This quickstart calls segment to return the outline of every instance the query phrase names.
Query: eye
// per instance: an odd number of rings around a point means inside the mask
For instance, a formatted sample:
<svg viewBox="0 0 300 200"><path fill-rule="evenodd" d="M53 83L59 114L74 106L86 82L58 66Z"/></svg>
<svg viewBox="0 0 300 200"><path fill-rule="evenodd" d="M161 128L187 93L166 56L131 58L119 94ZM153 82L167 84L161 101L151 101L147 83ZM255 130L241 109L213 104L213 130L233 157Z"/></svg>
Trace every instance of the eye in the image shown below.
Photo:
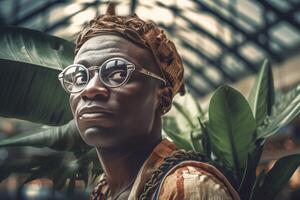
<svg viewBox="0 0 300 200"><path fill-rule="evenodd" d="M114 70L106 76L105 80L108 84L115 85L121 84L126 78L127 76L127 71L121 70Z"/></svg>
<svg viewBox="0 0 300 200"><path fill-rule="evenodd" d="M86 84L87 80L87 75L86 77L85 73L81 72L79 72L75 74L73 78L73 84L78 85Z"/></svg>
<svg viewBox="0 0 300 200"><path fill-rule="evenodd" d="M119 80L123 79L121 80L125 79L127 74L126 71L122 70L114 70L114 71L110 73L107 77L110 79L115 80Z"/></svg>

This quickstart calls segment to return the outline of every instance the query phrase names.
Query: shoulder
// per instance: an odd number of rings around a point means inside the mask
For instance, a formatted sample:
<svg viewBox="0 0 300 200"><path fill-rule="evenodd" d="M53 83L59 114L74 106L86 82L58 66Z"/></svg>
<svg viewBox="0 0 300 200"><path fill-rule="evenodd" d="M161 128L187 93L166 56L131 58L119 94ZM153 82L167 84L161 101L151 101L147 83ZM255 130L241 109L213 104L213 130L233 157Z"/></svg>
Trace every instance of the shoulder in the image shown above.
<svg viewBox="0 0 300 200"><path fill-rule="evenodd" d="M236 192L221 172L211 165L201 162L189 161L185 161L176 166L171 170L168 173L163 180L159 189L159 199L172 200L183 200L187 199L212 200L216 199L221 200L238 200L239 198Z"/></svg>

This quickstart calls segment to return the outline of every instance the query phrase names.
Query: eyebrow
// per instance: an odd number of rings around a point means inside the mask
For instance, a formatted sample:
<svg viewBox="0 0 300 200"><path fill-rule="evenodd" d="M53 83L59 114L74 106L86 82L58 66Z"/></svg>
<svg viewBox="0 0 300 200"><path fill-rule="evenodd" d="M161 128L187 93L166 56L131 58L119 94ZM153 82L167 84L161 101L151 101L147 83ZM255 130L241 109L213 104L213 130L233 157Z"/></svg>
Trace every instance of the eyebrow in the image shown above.
<svg viewBox="0 0 300 200"><path fill-rule="evenodd" d="M76 63L76 64L80 64L86 67L87 68L91 67L92 66L100 66L105 62L110 59L116 57L120 57L129 61L135 64L135 65L139 65L135 63L137 63L137 62L134 58L129 55L120 54L118 53L119 54L107 55L105 57L105 55L100 58L100 55L98 58L94 58L96 59L96 64L92 64L86 59L79 59ZM75 65L75 62L74 63Z"/></svg>
<svg viewBox="0 0 300 200"><path fill-rule="evenodd" d="M90 63L86 60L79 60L78 62L74 62L74 64L80 64L86 67L90 66Z"/></svg>

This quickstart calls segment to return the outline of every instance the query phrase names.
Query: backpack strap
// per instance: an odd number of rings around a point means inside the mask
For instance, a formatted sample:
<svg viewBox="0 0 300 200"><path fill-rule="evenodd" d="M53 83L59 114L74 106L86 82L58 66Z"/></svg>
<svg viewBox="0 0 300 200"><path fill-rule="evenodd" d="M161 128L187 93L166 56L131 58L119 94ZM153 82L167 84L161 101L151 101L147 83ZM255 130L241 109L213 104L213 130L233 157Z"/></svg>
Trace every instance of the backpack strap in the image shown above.
<svg viewBox="0 0 300 200"><path fill-rule="evenodd" d="M164 175L160 181L159 180L159 184L158 186L154 192L153 196L153 200L158 200L159 195L163 184L166 178L169 174L173 172L174 168L175 169L183 163L187 161L189 162L191 162L191 160L188 160L184 161L183 161L179 163L174 166L165 174ZM197 162L199 161L195 161L193 162Z"/></svg>
<svg viewBox="0 0 300 200"><path fill-rule="evenodd" d="M171 155L165 158L161 165L153 172L150 178L146 182L144 186L143 192L141 194L139 198L139 200L147 200L151 199L154 194L154 199L157 199L161 185L164 179L168 174L169 171L181 163L185 161L193 161L204 162L208 162L204 155L201 154L197 152L189 151L177 150L179 151L176 151Z"/></svg>

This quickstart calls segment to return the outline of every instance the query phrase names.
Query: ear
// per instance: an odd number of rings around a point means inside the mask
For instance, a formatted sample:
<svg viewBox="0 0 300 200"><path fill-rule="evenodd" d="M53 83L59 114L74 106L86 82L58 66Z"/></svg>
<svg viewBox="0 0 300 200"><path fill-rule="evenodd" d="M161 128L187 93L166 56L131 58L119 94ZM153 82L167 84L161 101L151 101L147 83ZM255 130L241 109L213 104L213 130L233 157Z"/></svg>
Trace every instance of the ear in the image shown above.
<svg viewBox="0 0 300 200"><path fill-rule="evenodd" d="M171 109L172 105L172 97L173 99L172 92L172 87L168 86L164 86L160 88L159 93L159 100L157 108L157 111L162 115L163 115L169 111Z"/></svg>

